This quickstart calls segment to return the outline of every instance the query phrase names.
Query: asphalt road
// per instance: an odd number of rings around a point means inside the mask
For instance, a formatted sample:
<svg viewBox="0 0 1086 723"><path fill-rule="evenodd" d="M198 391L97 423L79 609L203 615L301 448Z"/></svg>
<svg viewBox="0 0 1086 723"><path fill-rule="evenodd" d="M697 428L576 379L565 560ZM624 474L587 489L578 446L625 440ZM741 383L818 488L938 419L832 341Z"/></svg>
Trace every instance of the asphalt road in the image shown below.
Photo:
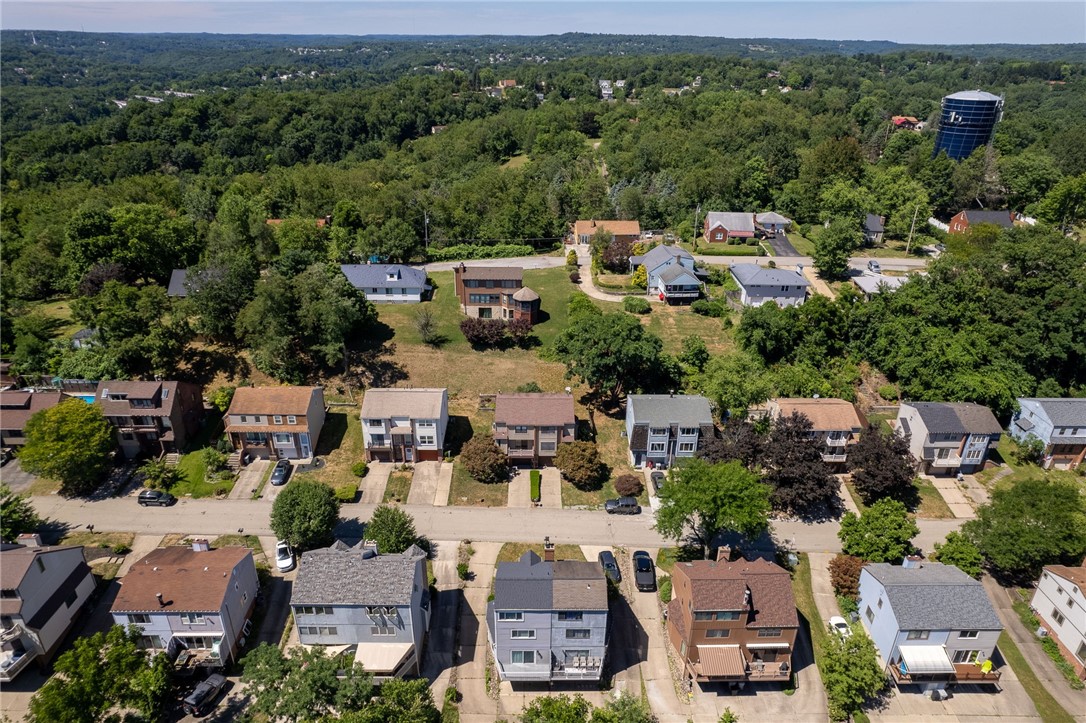
<svg viewBox="0 0 1086 723"><path fill-rule="evenodd" d="M423 505L407 505L402 508L414 517L417 530L430 539L537 542L545 536L577 544L658 547L672 544L653 529L653 515L647 512L636 516L611 516L600 510L537 508L504 508L438 507ZM170 508L142 508L130 497L91 501L53 496L32 498L33 505L42 516L77 529L92 523L97 531L129 531L141 534L161 534L170 531L212 536L243 530L247 534L272 535L269 525L271 502L267 500L182 500ZM799 551L814 552L835 552L841 549L837 538L838 524L834 521L809 524L792 520L778 520L773 523L773 533L778 541ZM929 550L949 532L959 527L960 520L919 520L921 532L915 542L922 549ZM361 521L368 519L375 505L350 504L343 507L343 521L336 533L343 537L354 538L361 536Z"/></svg>
<svg viewBox="0 0 1086 723"><path fill-rule="evenodd" d="M777 233L769 236L766 240L773 250L776 257L784 257L799 256L798 252L788 239L784 233Z"/></svg>

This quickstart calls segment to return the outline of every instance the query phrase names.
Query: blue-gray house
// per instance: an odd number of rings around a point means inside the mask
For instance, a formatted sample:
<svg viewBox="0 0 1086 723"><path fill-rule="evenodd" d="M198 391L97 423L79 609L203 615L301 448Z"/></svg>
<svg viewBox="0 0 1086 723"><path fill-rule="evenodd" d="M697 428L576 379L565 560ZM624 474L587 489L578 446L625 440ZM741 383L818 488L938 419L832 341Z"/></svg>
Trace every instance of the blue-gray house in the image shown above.
<svg viewBox="0 0 1086 723"><path fill-rule="evenodd" d="M303 552L290 601L301 644L355 647L355 659L379 680L420 673L423 643L430 621L430 601L425 569L426 553L415 545L398 554L378 554L375 543L364 541L353 547L338 540L332 547Z"/></svg>
<svg viewBox="0 0 1086 723"><path fill-rule="evenodd" d="M547 540L544 549L545 560L529 550L516 562L499 562L496 574L493 601L488 604L487 623L490 643L500 679L515 682L600 681L607 648L608 612L607 583L601 566L595 562L554 560L554 545Z"/></svg>
<svg viewBox="0 0 1086 723"><path fill-rule="evenodd" d="M642 256L630 256L631 272L643 264L647 273L647 293L651 295L659 294L661 300L687 302L695 300L700 296L702 285L695 272L695 261L692 255L682 247L661 245L652 249Z"/></svg>
<svg viewBox="0 0 1086 723"><path fill-rule="evenodd" d="M1086 452L1086 398L1018 398L1019 409L1013 416L1008 430L1010 435L1021 444L1027 441L1032 437L1038 439L1044 446L1043 466L1047 469L1073 469L1082 463Z"/></svg>
<svg viewBox="0 0 1086 723"><path fill-rule="evenodd" d="M364 292L368 300L377 303L420 303L431 288L426 282L426 273L422 269L400 264L350 264L341 266L342 271L352 286Z"/></svg>
<svg viewBox="0 0 1086 723"><path fill-rule="evenodd" d="M874 562L863 567L860 575L858 605L861 620L893 679L899 685L916 685L925 691L944 688L949 682L997 684L1000 674L990 661L1003 627L981 583L953 566L907 558L901 566Z"/></svg>

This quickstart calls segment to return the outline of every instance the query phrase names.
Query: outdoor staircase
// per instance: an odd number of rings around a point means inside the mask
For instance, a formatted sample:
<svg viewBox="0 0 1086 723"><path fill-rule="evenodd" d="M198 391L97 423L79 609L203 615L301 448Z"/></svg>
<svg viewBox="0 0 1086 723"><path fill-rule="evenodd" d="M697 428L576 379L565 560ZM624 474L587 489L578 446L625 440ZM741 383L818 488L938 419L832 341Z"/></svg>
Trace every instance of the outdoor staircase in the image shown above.
<svg viewBox="0 0 1086 723"><path fill-rule="evenodd" d="M172 452L165 455L164 460L167 466L171 467L175 467L179 464L180 454L176 452Z"/></svg>
<svg viewBox="0 0 1086 723"><path fill-rule="evenodd" d="M242 466L242 453L239 451L235 451L227 458L227 467L236 473Z"/></svg>

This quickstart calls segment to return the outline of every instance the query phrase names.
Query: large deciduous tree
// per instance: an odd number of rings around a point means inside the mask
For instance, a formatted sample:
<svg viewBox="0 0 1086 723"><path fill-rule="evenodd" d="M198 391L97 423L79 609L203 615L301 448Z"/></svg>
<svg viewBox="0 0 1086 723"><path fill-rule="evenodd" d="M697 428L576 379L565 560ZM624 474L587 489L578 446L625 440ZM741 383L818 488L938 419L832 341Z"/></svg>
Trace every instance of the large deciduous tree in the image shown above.
<svg viewBox="0 0 1086 723"><path fill-rule="evenodd" d="M858 224L851 219L834 219L825 227L820 229L814 241L815 248L812 261L820 276L827 279L839 279L844 277L848 270L848 263L851 253L859 247L862 241L862 235Z"/></svg>
<svg viewBox="0 0 1086 723"><path fill-rule="evenodd" d="M579 317L558 336L554 343L556 356L567 365L567 376L576 376L598 393L611 395L614 399L624 393L654 382L655 373L662 365L662 340L646 330L635 317L623 313L598 315L587 314Z"/></svg>
<svg viewBox="0 0 1086 723"><path fill-rule="evenodd" d="M561 472L564 477L576 486L582 488L595 488L602 484L607 468L602 461L597 448L595 444L585 441L576 441L558 445L554 459L555 465Z"/></svg>
<svg viewBox="0 0 1086 723"><path fill-rule="evenodd" d="M871 562L899 562L913 551L912 539L919 533L919 529L901 502L891 499L884 499L875 503L858 516L848 511L841 520L839 533L844 553Z"/></svg>
<svg viewBox="0 0 1086 723"><path fill-rule="evenodd" d="M864 432L857 443L848 447L847 467L852 476L853 484L866 505L886 497L891 497L909 504L914 502L916 494L912 483L915 475L916 461L910 452L908 438L897 434L884 434L877 425L871 424Z"/></svg>
<svg viewBox="0 0 1086 723"><path fill-rule="evenodd" d="M764 450L765 480L772 488L771 500L775 508L803 516L822 515L835 511L839 503L838 491L839 484L821 458L821 442L812 432L812 423L805 415L794 413L789 416L783 416L774 421Z"/></svg>
<svg viewBox="0 0 1086 723"><path fill-rule="evenodd" d="M657 513L655 527L663 535L677 541L683 540L689 531L694 543L702 548L704 556L708 558L716 536L733 531L749 538L757 537L768 528L769 488L738 461L714 464L695 458L684 461L672 471L673 479L659 491L661 506Z"/></svg>
<svg viewBox="0 0 1086 723"><path fill-rule="evenodd" d="M1035 579L1044 565L1057 563L1078 564L1086 553L1086 503L1078 485L1068 482L1033 478L1019 481L1014 486L994 491L991 502L977 509L977 518L963 525L963 532L978 548L994 572L1007 579L1022 581Z"/></svg>
<svg viewBox="0 0 1086 723"><path fill-rule="evenodd" d="M289 720L303 723L320 720L334 712L344 714L361 709L368 704L374 689L371 675L365 672L361 666L325 654L323 649L293 648L286 654L276 646L264 643L248 653L242 661L242 680L247 686L247 692L252 696L251 711L272 720Z"/></svg>
<svg viewBox="0 0 1086 723"><path fill-rule="evenodd" d="M237 249L224 249L189 270L186 280L187 304L197 318L196 327L201 333L217 341L230 342L236 340L236 320L238 313L253 297L255 285L260 275L260 268L250 248Z"/></svg>
<svg viewBox="0 0 1086 723"><path fill-rule="evenodd" d="M53 407L39 411L28 420L25 430L26 444L17 452L22 466L28 472L61 482L61 493L68 496L89 494L95 490L110 464L110 453L117 447L114 429L105 418L100 407L75 399L68 399Z"/></svg>
<svg viewBox="0 0 1086 723"><path fill-rule="evenodd" d="M384 554L397 554L407 550L410 546L419 542L419 536L415 529L413 517L398 507L382 504L375 508L369 521L365 526L365 538L376 542L379 553Z"/></svg>
<svg viewBox="0 0 1086 723"><path fill-rule="evenodd" d="M330 545L334 538L334 530L339 521L339 511L340 503L331 487L316 481L295 480L278 495L272 507L270 526L278 538L285 540L301 551Z"/></svg>
<svg viewBox="0 0 1086 723"><path fill-rule="evenodd" d="M955 566L972 577L979 578L983 571L983 556L977 546L972 542L961 531L952 531L946 535L945 543L935 543L932 559L944 564Z"/></svg>
<svg viewBox="0 0 1086 723"><path fill-rule="evenodd" d="M496 444L491 433L474 436L463 445L460 457L461 463L474 479L483 483L494 483L506 480L509 472L509 465L507 456Z"/></svg>
<svg viewBox="0 0 1086 723"><path fill-rule="evenodd" d="M372 697L365 705L355 710L344 713L338 720L344 723L385 723L389 721L400 723L438 723L442 718L441 712L435 706L427 678L411 679L392 679L382 683L376 696Z"/></svg>
<svg viewBox="0 0 1086 723"><path fill-rule="evenodd" d="M0 482L0 540L7 542L15 542L17 537L21 534L35 532L43 524L43 520L37 514L31 504L27 495L16 494L6 483Z"/></svg>
<svg viewBox="0 0 1086 723"><path fill-rule="evenodd" d="M754 425L745 419L737 416L730 416L720 430L719 436L709 436L695 455L711 463L716 463L737 460L752 471L762 457L765 441Z"/></svg>
<svg viewBox="0 0 1086 723"><path fill-rule="evenodd" d="M828 698L830 718L834 720L847 720L853 714L860 710L864 703L884 690L887 684L885 676L879 664L874 644L870 637L860 631L855 631L851 636L844 638L832 632L826 637L819 669Z"/></svg>

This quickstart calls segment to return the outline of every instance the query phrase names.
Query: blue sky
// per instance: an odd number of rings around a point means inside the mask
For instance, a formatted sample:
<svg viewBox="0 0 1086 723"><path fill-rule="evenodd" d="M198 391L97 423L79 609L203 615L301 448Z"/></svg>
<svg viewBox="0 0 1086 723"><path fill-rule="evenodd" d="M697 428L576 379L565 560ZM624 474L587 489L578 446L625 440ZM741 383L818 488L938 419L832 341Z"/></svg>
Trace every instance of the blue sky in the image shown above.
<svg viewBox="0 0 1086 723"><path fill-rule="evenodd" d="M898 0L717 2L632 2L628 0L463 2L258 0L225 2L213 0L125 0L105 2L94 0L6 0L0 9L0 28L133 32L200 32L322 34L505 34L536 35L567 32L700 35L739 38L754 37L886 40L907 43L1086 43L1086 2L1004 1L999 0L902 2Z"/></svg>

